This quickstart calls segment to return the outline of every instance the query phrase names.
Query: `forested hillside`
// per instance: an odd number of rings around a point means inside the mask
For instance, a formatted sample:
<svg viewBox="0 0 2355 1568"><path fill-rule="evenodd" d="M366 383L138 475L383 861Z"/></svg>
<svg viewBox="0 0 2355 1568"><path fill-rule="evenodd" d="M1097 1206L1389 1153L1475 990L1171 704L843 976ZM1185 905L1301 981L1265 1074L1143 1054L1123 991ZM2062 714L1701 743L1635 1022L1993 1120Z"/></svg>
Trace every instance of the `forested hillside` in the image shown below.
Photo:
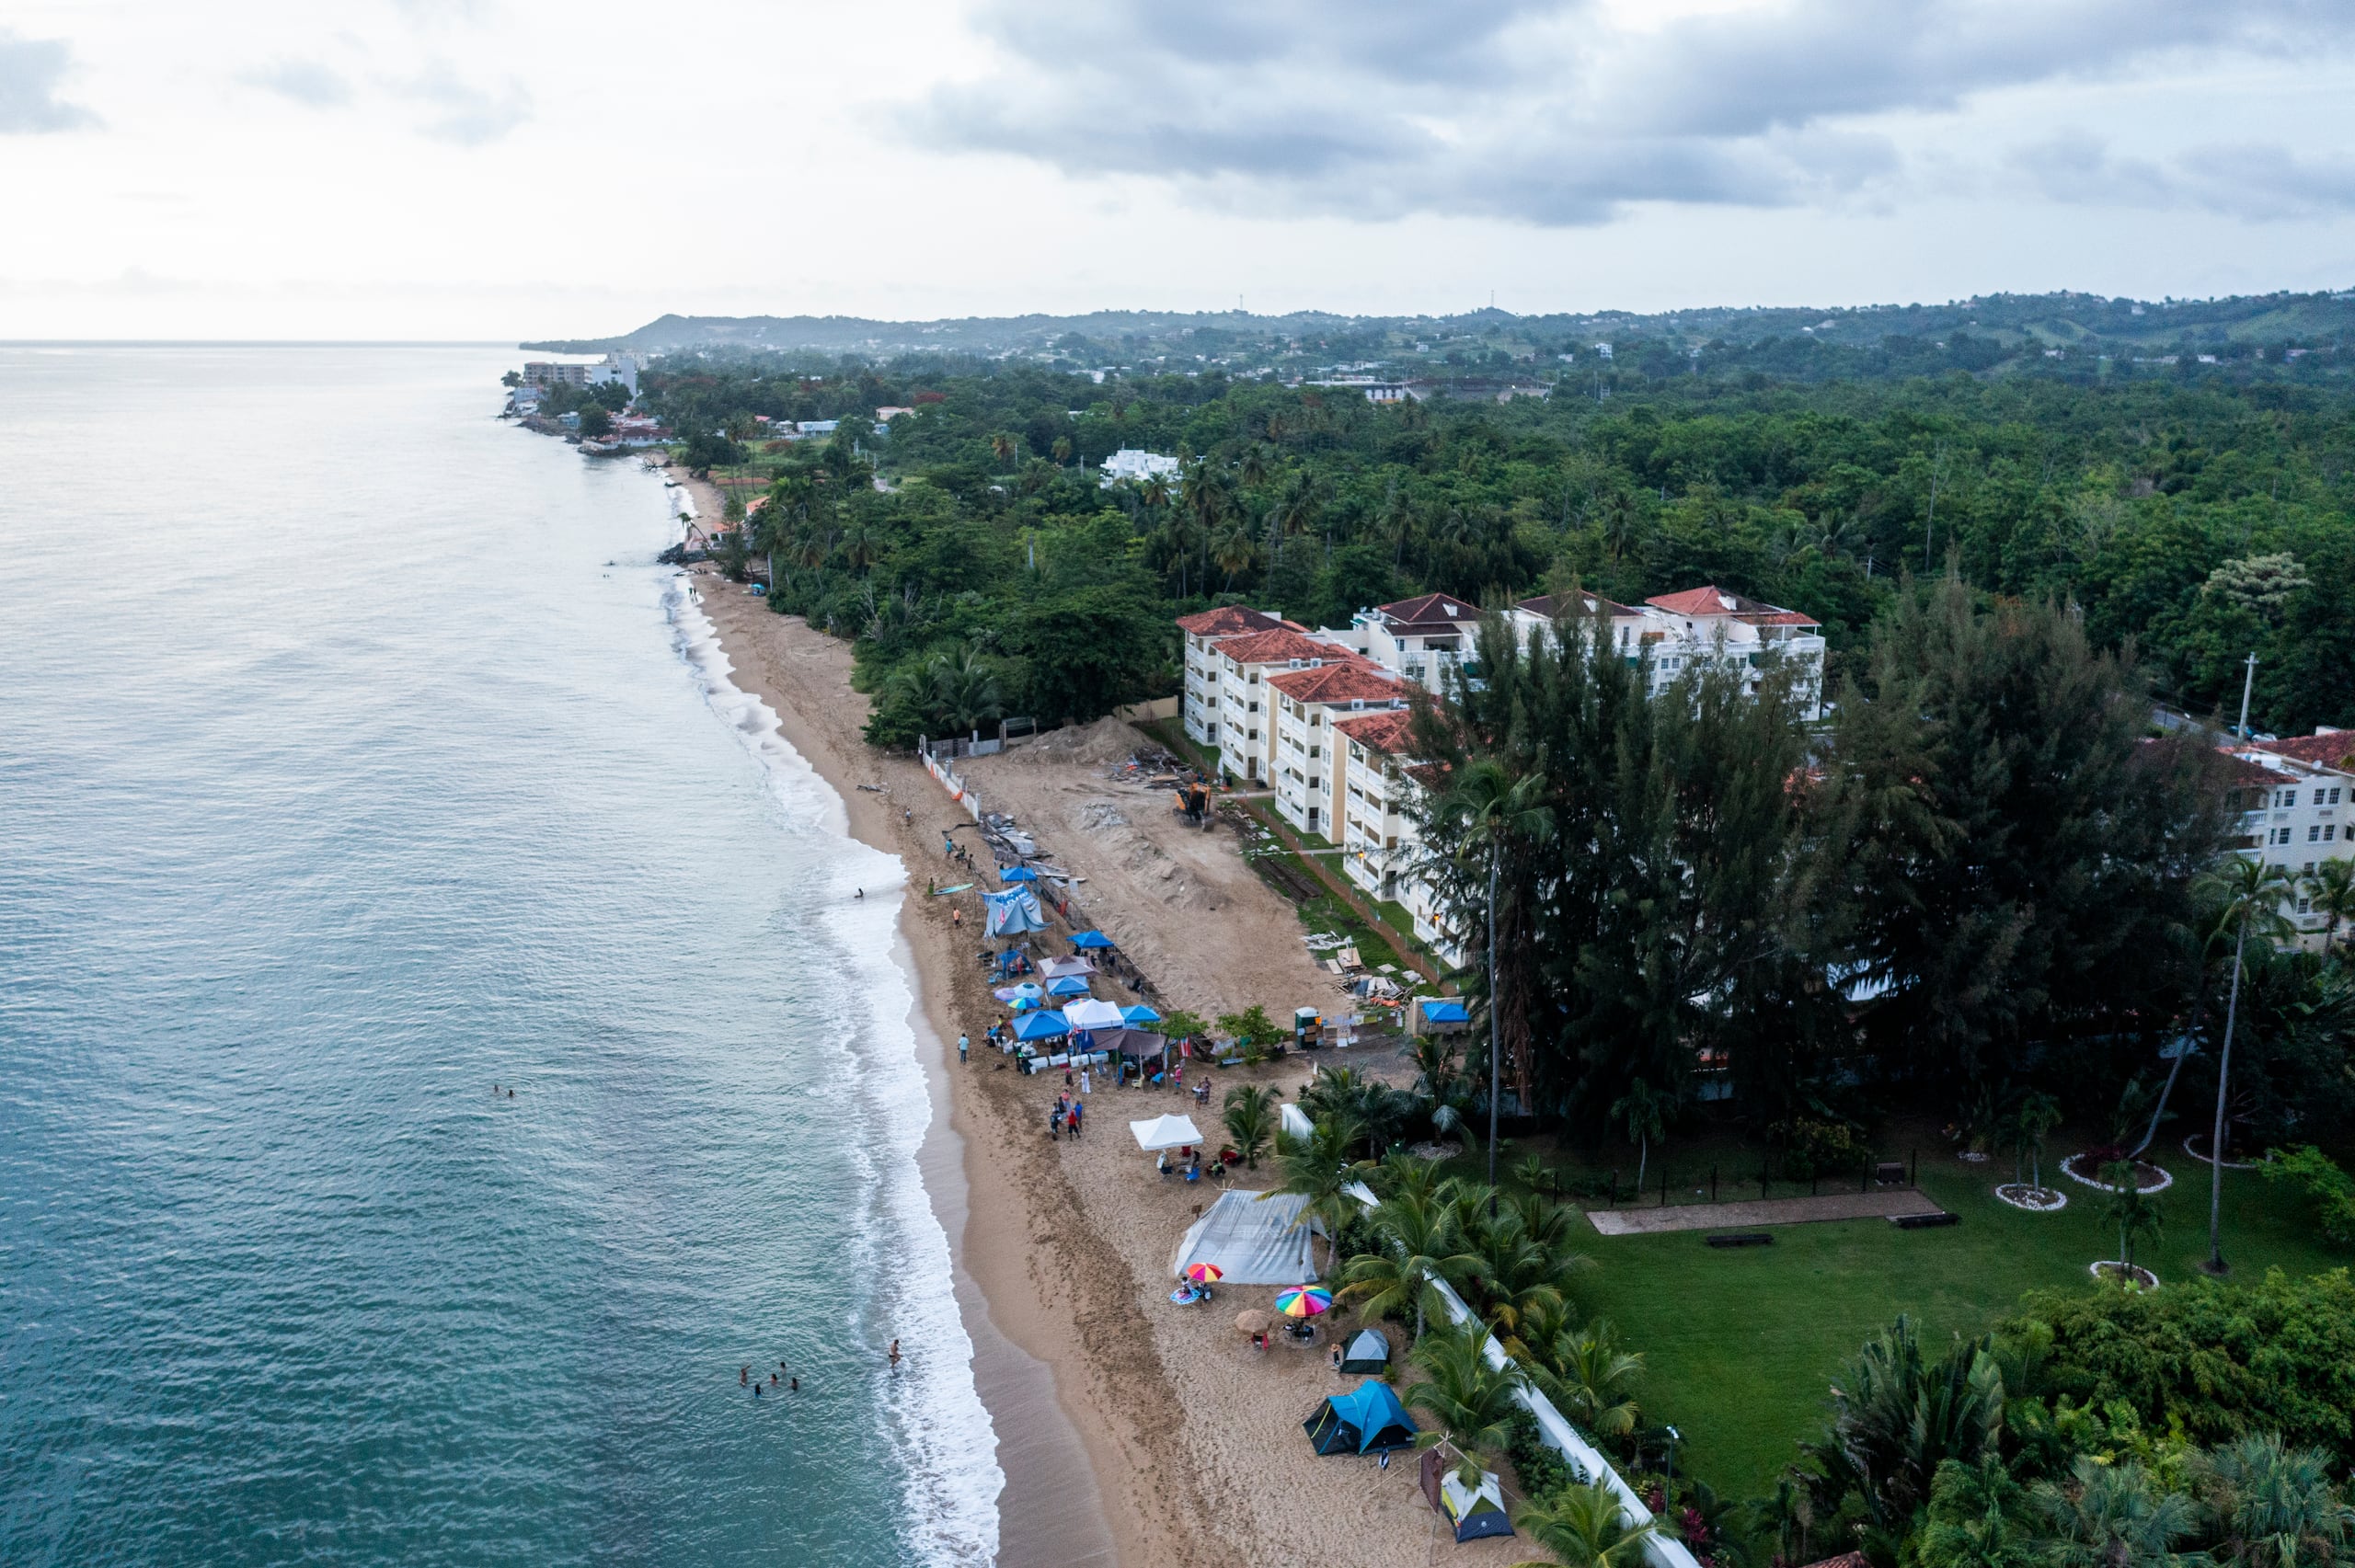
<svg viewBox="0 0 2355 1568"><path fill-rule="evenodd" d="M694 438L692 461L779 483L752 537L755 555L775 551L778 603L861 639L861 671L875 685L942 657L997 688L1006 710L1072 718L1176 687L1172 615L1237 597L1328 625L1358 608L1431 588L1493 601L1573 578L1625 601L1710 580L1821 619L1839 661L1911 575L1957 573L1978 594L2050 600L2079 614L2097 647L2137 644L2160 692L2198 712L2236 707L2246 654L2260 654L2252 723L2284 733L2355 721L2355 421L2337 383L2301 383L2287 368L2183 365L2088 381L2051 372L1782 382L1756 374L1654 379L1621 370L1598 399L1566 379L1550 399L1434 399L1377 407L1354 392L1182 374L1106 381L988 361L933 360L798 367L687 361L650 377L650 400ZM1101 489L1094 465L1120 446L1183 456L1181 482ZM895 741L950 718L914 679L902 683L877 738ZM780 418L852 416L830 443L759 441L753 414ZM873 409L913 406L877 436Z"/></svg>

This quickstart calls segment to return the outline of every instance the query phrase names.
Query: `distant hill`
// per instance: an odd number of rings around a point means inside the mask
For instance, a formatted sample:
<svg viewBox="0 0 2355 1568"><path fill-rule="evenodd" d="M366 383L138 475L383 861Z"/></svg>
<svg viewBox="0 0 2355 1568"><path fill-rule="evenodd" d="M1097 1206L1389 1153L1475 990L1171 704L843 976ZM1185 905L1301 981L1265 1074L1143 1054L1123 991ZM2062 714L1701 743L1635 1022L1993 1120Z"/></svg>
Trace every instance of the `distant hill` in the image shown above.
<svg viewBox="0 0 2355 1568"><path fill-rule="evenodd" d="M1795 339L1866 349L1893 338L1944 339L1959 334L1983 338L2012 352L2038 347L2092 352L2247 344L2324 347L2355 342L2355 290L2334 292L2141 302L2074 292L1986 296L1944 303L1821 308L1711 308L1649 314L1609 312L1520 316L1493 307L1448 316L1353 316L1318 312L1277 315L1139 311L899 321L846 316L664 316L621 336L530 342L524 349L571 353L694 351L811 352L883 357L902 354L1032 355L1080 362L1157 357L1209 359L1240 350L1286 359L1357 352L1377 362L1401 364L1446 358L1452 346L1476 344L1524 359L1580 352L1598 342L1632 342L1686 349Z"/></svg>

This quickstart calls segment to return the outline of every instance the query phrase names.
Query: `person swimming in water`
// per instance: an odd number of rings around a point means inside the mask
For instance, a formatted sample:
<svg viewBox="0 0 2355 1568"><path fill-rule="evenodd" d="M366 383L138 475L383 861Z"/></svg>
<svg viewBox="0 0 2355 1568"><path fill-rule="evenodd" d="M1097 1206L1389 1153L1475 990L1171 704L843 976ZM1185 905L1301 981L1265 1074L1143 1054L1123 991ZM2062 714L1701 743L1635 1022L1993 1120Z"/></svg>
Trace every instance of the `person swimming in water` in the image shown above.
<svg viewBox="0 0 2355 1568"><path fill-rule="evenodd" d="M901 1360L900 1341L896 1338L891 1341L888 1354L889 1364L893 1368L897 1367Z"/></svg>

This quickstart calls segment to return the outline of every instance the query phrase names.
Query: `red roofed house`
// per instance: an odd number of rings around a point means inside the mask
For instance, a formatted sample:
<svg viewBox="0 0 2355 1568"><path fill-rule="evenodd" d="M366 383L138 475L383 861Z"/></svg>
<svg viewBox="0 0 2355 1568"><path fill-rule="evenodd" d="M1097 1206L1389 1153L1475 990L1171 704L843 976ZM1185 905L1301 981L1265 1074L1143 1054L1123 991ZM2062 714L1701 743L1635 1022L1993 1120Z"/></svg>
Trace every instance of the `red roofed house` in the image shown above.
<svg viewBox="0 0 2355 1568"><path fill-rule="evenodd" d="M1349 635L1377 663L1435 693L1445 694L1447 672L1471 653L1480 619L1479 607L1446 593L1433 593L1356 612Z"/></svg>
<svg viewBox="0 0 2355 1568"><path fill-rule="evenodd" d="M1232 778L1251 782L1271 780L1276 740L1274 697L1261 684L1269 674L1318 669L1329 663L1365 663L1357 654L1281 623L1274 627L1216 638L1209 642L1203 660L1217 684L1203 704L1202 743L1216 748L1219 769Z"/></svg>
<svg viewBox="0 0 2355 1568"><path fill-rule="evenodd" d="M1350 654L1338 660L1265 674L1263 685L1272 702L1275 738L1266 774L1275 789L1277 809L1296 830L1330 838L1336 813L1335 783L1337 741L1331 726L1338 719L1370 710L1404 712L1408 690L1398 678Z"/></svg>
<svg viewBox="0 0 2355 1568"><path fill-rule="evenodd" d="M1683 670L1698 666L1760 670L1771 660L1797 663L1802 714L1810 721L1821 717L1824 644L1819 623L1802 613L1746 598L1711 585L1648 599L1644 607L1651 615L1643 634L1660 633L1651 642L1654 694ZM1752 676L1748 689L1758 691L1763 677Z"/></svg>

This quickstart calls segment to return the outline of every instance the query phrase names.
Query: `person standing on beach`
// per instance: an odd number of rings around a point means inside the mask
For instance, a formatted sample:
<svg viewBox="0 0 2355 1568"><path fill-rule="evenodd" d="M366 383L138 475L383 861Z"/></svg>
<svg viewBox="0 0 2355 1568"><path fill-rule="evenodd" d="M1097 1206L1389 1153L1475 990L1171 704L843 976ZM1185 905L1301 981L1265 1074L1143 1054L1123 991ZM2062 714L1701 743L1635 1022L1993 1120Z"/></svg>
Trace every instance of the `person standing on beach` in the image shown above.
<svg viewBox="0 0 2355 1568"><path fill-rule="evenodd" d="M1087 1067L1083 1066L1080 1070L1078 1087L1080 1095L1084 1097L1090 1093L1090 1072Z"/></svg>
<svg viewBox="0 0 2355 1568"><path fill-rule="evenodd" d="M965 1066L969 1061L970 1040L968 1036L960 1033L958 1042L958 1047L960 1064Z"/></svg>
<svg viewBox="0 0 2355 1568"><path fill-rule="evenodd" d="M961 906L952 905L952 928L961 930L962 921L962 912Z"/></svg>

